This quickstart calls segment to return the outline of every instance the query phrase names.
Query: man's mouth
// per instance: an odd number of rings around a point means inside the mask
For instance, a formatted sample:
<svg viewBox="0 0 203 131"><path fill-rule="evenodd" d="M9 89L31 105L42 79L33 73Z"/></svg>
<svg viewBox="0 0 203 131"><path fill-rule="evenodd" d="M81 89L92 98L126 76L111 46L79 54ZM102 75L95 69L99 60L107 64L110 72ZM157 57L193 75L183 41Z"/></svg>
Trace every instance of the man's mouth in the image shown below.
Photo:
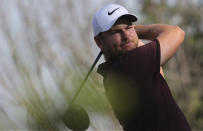
<svg viewBox="0 0 203 131"><path fill-rule="evenodd" d="M128 42L121 45L121 47L125 49L126 48L127 48L132 45L132 42Z"/></svg>

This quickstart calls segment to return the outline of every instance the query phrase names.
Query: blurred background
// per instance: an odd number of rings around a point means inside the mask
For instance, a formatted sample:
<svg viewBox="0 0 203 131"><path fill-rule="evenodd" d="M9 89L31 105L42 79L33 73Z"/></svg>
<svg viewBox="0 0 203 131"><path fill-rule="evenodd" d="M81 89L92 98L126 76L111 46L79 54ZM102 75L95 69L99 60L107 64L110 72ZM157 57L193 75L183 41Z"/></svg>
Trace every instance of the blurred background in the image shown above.
<svg viewBox="0 0 203 131"><path fill-rule="evenodd" d="M0 97L0 130L31 130L35 129L40 130L69 130L62 121L62 116L69 104L75 93L91 66L99 51L94 41L91 26L92 18L96 11L105 5L111 3L117 3L123 5L131 12L137 15L139 21L135 24L143 24L162 23L175 25L179 25L186 33L184 44L179 49L175 55L164 67L164 71L166 78L174 97L186 116L191 126L194 131L203 130L203 33L203 0L136 0L103 0L99 1L91 0L0 0ZM88 130L120 130L122 129L114 115L111 108L104 94L105 92L102 83L102 77L97 73L95 68L92 73L76 101L79 104L83 106L90 116L90 126ZM98 63L102 63L105 59L101 59Z"/></svg>

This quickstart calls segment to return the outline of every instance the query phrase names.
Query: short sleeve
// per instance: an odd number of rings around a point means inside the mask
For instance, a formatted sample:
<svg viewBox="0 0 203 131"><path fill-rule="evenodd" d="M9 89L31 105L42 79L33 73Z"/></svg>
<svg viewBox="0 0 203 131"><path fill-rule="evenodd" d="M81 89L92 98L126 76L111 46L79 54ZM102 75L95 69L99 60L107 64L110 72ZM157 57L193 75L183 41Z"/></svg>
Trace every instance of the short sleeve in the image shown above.
<svg viewBox="0 0 203 131"><path fill-rule="evenodd" d="M126 72L127 73L131 73L136 75L141 78L145 78L149 76L153 75L160 72L160 47L158 39L153 41L143 46L136 48L133 50L129 52L124 55L121 61L121 64L123 68Z"/></svg>

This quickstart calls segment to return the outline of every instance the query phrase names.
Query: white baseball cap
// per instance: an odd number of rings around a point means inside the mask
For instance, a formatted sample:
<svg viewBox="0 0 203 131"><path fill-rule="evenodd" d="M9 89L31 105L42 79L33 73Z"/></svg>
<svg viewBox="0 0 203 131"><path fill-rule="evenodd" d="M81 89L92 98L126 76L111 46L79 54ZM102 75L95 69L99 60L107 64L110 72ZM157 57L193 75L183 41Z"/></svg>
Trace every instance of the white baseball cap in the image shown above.
<svg viewBox="0 0 203 131"><path fill-rule="evenodd" d="M100 32L104 32L110 29L118 19L119 18L122 16L127 16L125 17L133 22L137 21L137 17L134 15L129 13L127 9L126 10L123 6L116 4L110 4L102 8L97 12L93 18L92 24L94 35L95 36L97 36Z"/></svg>

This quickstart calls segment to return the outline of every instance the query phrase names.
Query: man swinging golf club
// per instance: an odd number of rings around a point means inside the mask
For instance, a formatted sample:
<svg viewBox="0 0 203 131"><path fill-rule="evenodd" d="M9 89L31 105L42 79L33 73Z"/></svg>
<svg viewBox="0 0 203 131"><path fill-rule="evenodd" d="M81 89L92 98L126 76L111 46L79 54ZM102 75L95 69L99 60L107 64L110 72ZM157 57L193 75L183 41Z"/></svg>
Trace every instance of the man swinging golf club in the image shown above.
<svg viewBox="0 0 203 131"><path fill-rule="evenodd" d="M115 4L110 4L99 10L95 15L92 22L95 42L102 51L105 58L105 63L100 64L97 70L104 78L103 82L105 89L107 98L108 98L117 117L124 130L141 131L192 131L184 115L172 97L170 90L164 78L160 72L160 66L163 66L175 53L178 48L184 40L184 31L177 26L161 24L143 25L134 25L131 23L137 21L137 17L134 15L129 13L123 6ZM143 45L140 39L152 40L147 44Z"/></svg>

